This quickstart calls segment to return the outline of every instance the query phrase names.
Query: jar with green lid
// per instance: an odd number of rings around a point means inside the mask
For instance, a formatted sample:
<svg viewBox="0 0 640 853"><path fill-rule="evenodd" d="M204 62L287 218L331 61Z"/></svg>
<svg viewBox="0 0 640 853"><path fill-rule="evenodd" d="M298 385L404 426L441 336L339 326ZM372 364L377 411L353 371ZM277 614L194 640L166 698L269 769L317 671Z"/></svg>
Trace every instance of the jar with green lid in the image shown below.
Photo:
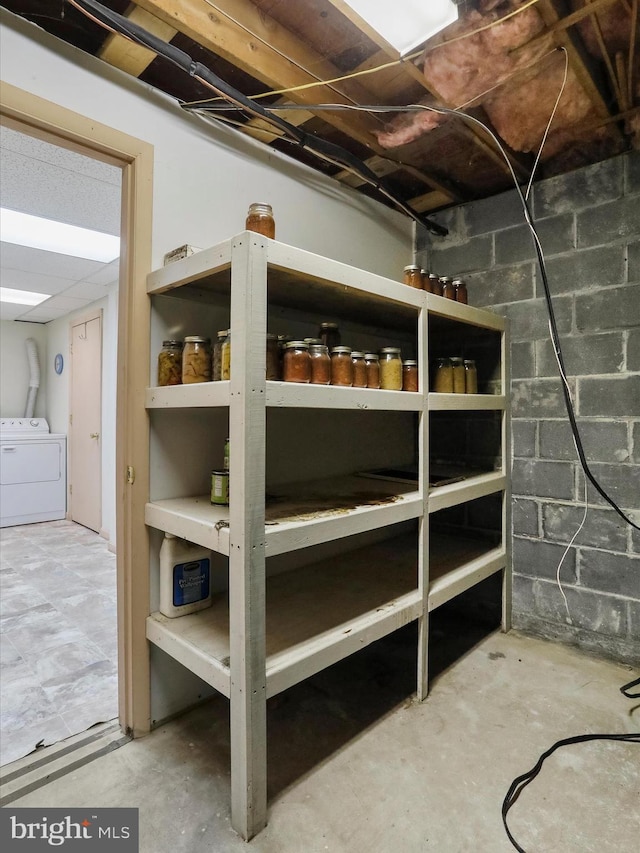
<svg viewBox="0 0 640 853"><path fill-rule="evenodd" d="M210 381L212 362L210 339L198 336L187 336L184 340L182 363L182 384L191 384Z"/></svg>
<svg viewBox="0 0 640 853"><path fill-rule="evenodd" d="M158 356L157 373L157 382L158 386L172 386L182 383L182 357L183 343L179 340L165 340Z"/></svg>
<svg viewBox="0 0 640 853"><path fill-rule="evenodd" d="M451 357L450 360L452 368L453 380L453 393L466 393L466 381L464 363L462 357Z"/></svg>
<svg viewBox="0 0 640 853"><path fill-rule="evenodd" d="M249 208L245 225L246 230L255 232L272 239L275 239L275 222L271 205L264 203L252 203Z"/></svg>
<svg viewBox="0 0 640 853"><path fill-rule="evenodd" d="M379 354L380 380L380 387L384 390L402 390L402 370L401 349L393 347L384 347Z"/></svg>
<svg viewBox="0 0 640 853"><path fill-rule="evenodd" d="M364 357L367 371L367 388L378 389L380 388L380 379L379 356L375 353L365 353Z"/></svg>
<svg viewBox="0 0 640 853"><path fill-rule="evenodd" d="M436 359L433 380L432 390L436 393L453 393L453 370L450 358L441 357Z"/></svg>

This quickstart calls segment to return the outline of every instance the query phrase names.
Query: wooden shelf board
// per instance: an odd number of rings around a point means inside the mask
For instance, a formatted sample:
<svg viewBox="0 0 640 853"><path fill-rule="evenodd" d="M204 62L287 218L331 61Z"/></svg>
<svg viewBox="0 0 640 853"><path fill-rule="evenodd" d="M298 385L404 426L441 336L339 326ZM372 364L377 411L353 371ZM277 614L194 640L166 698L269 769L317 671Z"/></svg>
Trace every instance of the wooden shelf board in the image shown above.
<svg viewBox="0 0 640 853"><path fill-rule="evenodd" d="M490 411L503 411L506 407L507 403L505 395L481 394L461 394L439 393L429 392L428 397L428 411L473 411L477 410Z"/></svg>
<svg viewBox="0 0 640 853"><path fill-rule="evenodd" d="M442 509L504 490L506 486L506 476L500 471L495 471L470 476L459 482L451 483L430 489L428 502L429 506L429 513L435 512Z"/></svg>
<svg viewBox="0 0 640 853"><path fill-rule="evenodd" d="M460 322L466 324L500 332L506 328L505 318L486 310L480 309L432 294L427 294L427 303L430 315Z"/></svg>
<svg viewBox="0 0 640 853"><path fill-rule="evenodd" d="M208 382L162 387L150 387L146 389L145 398L145 405L147 409L156 408L188 408L221 407L228 406L230 397L229 381L222 382Z"/></svg>
<svg viewBox="0 0 640 853"><path fill-rule="evenodd" d="M189 257L176 261L150 273L147 278L147 291L150 295L155 294L161 294L188 284L196 284L205 289L228 294L230 290L230 276L232 240L226 240L219 244L195 253Z"/></svg>
<svg viewBox="0 0 640 853"><path fill-rule="evenodd" d="M486 578L506 566L506 553L503 546L496 547L485 541L435 534L430 534L429 591L428 602L429 610L433 610Z"/></svg>
<svg viewBox="0 0 640 853"><path fill-rule="evenodd" d="M265 555L272 556L420 517L424 512L422 493L411 484L352 476L308 483L296 483L270 489L266 507ZM229 507L211 505L209 495L160 500L146 504L145 521L148 525L229 556Z"/></svg>
<svg viewBox="0 0 640 853"><path fill-rule="evenodd" d="M352 653L418 617L420 610L420 599L417 587L417 537L399 537L272 577L267 580L266 627L267 695L273 695ZM215 596L211 608L173 620L154 612L147 620L147 638L224 694L229 696L229 615L227 594Z"/></svg>
<svg viewBox="0 0 640 853"><path fill-rule="evenodd" d="M364 410L407 411L420 411L424 409L424 395L414 392L378 390L362 388L355 388L269 381L266 385L266 405L273 407L285 407Z"/></svg>

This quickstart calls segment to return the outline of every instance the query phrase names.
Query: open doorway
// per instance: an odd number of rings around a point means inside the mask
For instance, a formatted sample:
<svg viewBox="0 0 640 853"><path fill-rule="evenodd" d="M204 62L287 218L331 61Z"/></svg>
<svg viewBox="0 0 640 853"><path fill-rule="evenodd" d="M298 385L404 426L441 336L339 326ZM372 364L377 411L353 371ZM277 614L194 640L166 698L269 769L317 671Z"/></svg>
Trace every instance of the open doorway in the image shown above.
<svg viewBox="0 0 640 853"><path fill-rule="evenodd" d="M0 201L1 208L34 218L32 234L2 233L2 286L13 288L12 302L0 302L0 320L3 351L0 366L0 412L4 431L13 430L9 444L3 440L1 461L21 462L12 466L11 488L22 490L27 505L43 511L26 517L4 519L1 533L2 600L0 646L3 665L0 764L5 765L34 751L118 716L118 646L116 608L115 417L119 259L117 239L121 231L122 169L12 128L0 129L1 168ZM67 493L65 519L56 505L49 514L41 499L43 477L41 448L46 437L62 452L50 462ZM76 245L27 245L40 220L83 228ZM108 256L94 257L86 242L94 232L117 238ZM27 421L25 405L28 390L36 397ZM26 358L31 352L36 362L36 381ZM29 432L34 426L42 442L35 442ZM41 302L33 306L34 294L40 294ZM14 442L21 452L10 454Z"/></svg>
<svg viewBox="0 0 640 853"><path fill-rule="evenodd" d="M122 183L121 253L118 266L119 296L109 302L109 310L117 322L117 380L105 383L113 396L103 406L115 419L115 440L111 444L112 457L103 464L103 470L116 473L109 479L117 496L115 503L117 610L117 674L118 722L122 731L139 736L149 731L149 670L145 631L145 618L148 611L148 571L135 571L135 566L148 566L148 546L144 525L144 507L148 492L148 462L141 450L148 440L146 412L136 404L140 388L148 384L148 368L140 364L131 365L129 356L140 334L148 334L148 301L144 287L144 278L150 269L153 148L147 143L7 84L3 84L0 94L0 119L3 126L118 168ZM49 349L49 364L58 364L61 353L56 341ZM90 533L106 548L108 543L97 534ZM58 403L62 396L55 394L54 401ZM66 321L66 336L70 332Z"/></svg>

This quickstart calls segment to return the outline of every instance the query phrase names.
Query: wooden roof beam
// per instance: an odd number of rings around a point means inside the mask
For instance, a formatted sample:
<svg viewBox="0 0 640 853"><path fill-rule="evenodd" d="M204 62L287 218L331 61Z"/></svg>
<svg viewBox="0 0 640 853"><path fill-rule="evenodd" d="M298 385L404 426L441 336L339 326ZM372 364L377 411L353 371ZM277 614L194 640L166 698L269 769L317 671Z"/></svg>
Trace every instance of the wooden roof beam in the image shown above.
<svg viewBox="0 0 640 853"><path fill-rule="evenodd" d="M109 34L106 40L97 53L99 58L135 77L139 77L157 56L154 52L119 35ZM176 35L177 30L154 15L133 4L125 11L125 17L167 43Z"/></svg>

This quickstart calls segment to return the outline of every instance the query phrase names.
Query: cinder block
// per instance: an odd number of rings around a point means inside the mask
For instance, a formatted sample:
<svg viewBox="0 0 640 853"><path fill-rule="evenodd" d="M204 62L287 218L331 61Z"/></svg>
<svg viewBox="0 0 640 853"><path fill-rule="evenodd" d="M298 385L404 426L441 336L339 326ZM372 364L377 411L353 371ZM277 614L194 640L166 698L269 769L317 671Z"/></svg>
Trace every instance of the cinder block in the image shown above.
<svg viewBox="0 0 640 853"><path fill-rule="evenodd" d="M624 362L624 344L622 332L610 332L600 334L563 336L560 341L567 376L610 373L615 373L622 370ZM536 372L538 376L557 376L559 371L551 339L536 342Z"/></svg>
<svg viewBox="0 0 640 853"><path fill-rule="evenodd" d="M640 282L640 240L629 244L627 247L627 260L628 264L627 275L627 280L630 282ZM640 199L638 202L640 206Z"/></svg>
<svg viewBox="0 0 640 853"><path fill-rule="evenodd" d="M605 203L578 213L576 221L577 247L584 247L600 245L618 240L627 237L637 237L640 232L640 224L638 208L638 197L630 196Z"/></svg>
<svg viewBox="0 0 640 853"><path fill-rule="evenodd" d="M539 460L515 459L512 466L512 486L513 494L517 496L549 497L560 499L573 500L574 485L573 468L572 463Z"/></svg>
<svg viewBox="0 0 640 853"><path fill-rule="evenodd" d="M640 375L629 375L620 377L616 376L598 377L579 377L578 386L579 404L578 409L580 416L627 417L640 417Z"/></svg>
<svg viewBox="0 0 640 853"><path fill-rule="evenodd" d="M640 558L625 554L616 554L601 550L586 548L580 548L578 557L579 573L579 585L583 587L606 592L640 600Z"/></svg>
<svg viewBox="0 0 640 853"><path fill-rule="evenodd" d="M457 245L452 245L447 248L441 247L434 243L432 251L430 255L431 269L439 275L448 275L453 276L469 272L487 270L492 266L493 258L493 239L491 235L470 238Z"/></svg>
<svg viewBox="0 0 640 853"><path fill-rule="evenodd" d="M523 221L523 208L515 190L511 190L497 196L473 202L464 206L464 215L469 236L475 236L517 225Z"/></svg>
<svg viewBox="0 0 640 853"><path fill-rule="evenodd" d="M559 377L546 379L539 378L532 380L513 380L511 384L511 410L513 418L550 418L563 417L566 411L564 400L562 383ZM569 387L573 388L574 380L569 379Z"/></svg>
<svg viewBox="0 0 640 853"><path fill-rule="evenodd" d="M514 379L526 377L533 377L535 374L535 360L534 358L535 350L533 342L517 342L511 344L510 355L510 359L511 375Z"/></svg>
<svg viewBox="0 0 640 853"><path fill-rule="evenodd" d="M640 510L640 465L634 464L628 464L612 465L600 463L593 463L589 466L593 475L603 489L616 504L624 510L636 511ZM588 490L589 504L608 505L591 484L589 484ZM584 493L584 483L582 470L579 469L576 497L581 500Z"/></svg>
<svg viewBox="0 0 640 853"><path fill-rule="evenodd" d="M635 666L640 658L640 602L633 600L627 601L628 617L628 635L633 645L633 650L631 659Z"/></svg>
<svg viewBox="0 0 640 853"><path fill-rule="evenodd" d="M578 430L586 456L589 461L617 464L630 461L630 449L628 445L627 423L620 421L608 420L588 421L578 418ZM539 425L540 457L547 459L566 460L577 460L577 455L569 422L567 418L566 420L542 420Z"/></svg>
<svg viewBox="0 0 640 853"><path fill-rule="evenodd" d="M640 371L640 327L627 331L626 356L626 366L628 371Z"/></svg>
<svg viewBox="0 0 640 853"><path fill-rule="evenodd" d="M626 552L627 525L613 510L592 508L588 510L584 525L575 541L575 546L584 545L609 551ZM568 544L578 529L584 517L584 507L553 503L542 503L541 507L543 535L545 539Z"/></svg>
<svg viewBox="0 0 640 853"><path fill-rule="evenodd" d="M497 264L509 264L536 259L537 255L531 231L525 223L518 226L505 229L495 233L495 258ZM544 253L546 257L564 252L568 252L575 248L574 216L572 212L536 221L535 227Z"/></svg>
<svg viewBox="0 0 640 853"><path fill-rule="evenodd" d="M536 539L514 537L512 557L514 573L531 576L537 578L548 578L555 579L558 565L565 550L565 546L553 543L549 543ZM570 548L562 564L561 575L565 582L571 584L576 583L576 549Z"/></svg>
<svg viewBox="0 0 640 853"><path fill-rule="evenodd" d="M535 297L535 281L534 266L531 262L512 266L497 268L465 276L469 293L469 303L476 307L486 307L494 304L516 302Z"/></svg>
<svg viewBox="0 0 640 853"><path fill-rule="evenodd" d="M640 464L640 422L635 422L632 427L632 457L631 461Z"/></svg>
<svg viewBox="0 0 640 853"><path fill-rule="evenodd" d="M510 337L512 341L531 340L541 339L548 336L548 315L545 300L541 298L505 305L496 305L493 309L498 313L509 318L510 322ZM554 310L559 333L564 334L570 332L572 324L573 308L573 296L564 296L554 300Z"/></svg>
<svg viewBox="0 0 640 853"><path fill-rule="evenodd" d="M534 185L534 211L536 219L548 216L582 209L621 197L623 193L623 177L624 161L622 157L616 157L560 176L548 179Z"/></svg>
<svg viewBox="0 0 640 853"><path fill-rule="evenodd" d="M633 149L624 156L625 176L625 191L627 195L640 192L640 151Z"/></svg>
<svg viewBox="0 0 640 853"><path fill-rule="evenodd" d="M552 296L569 292L581 292L587 289L622 285L624 281L624 261L626 250L623 245L607 246L578 250L562 256L548 259L546 264L549 286ZM538 271L537 296L543 295L542 282Z"/></svg>
<svg viewBox="0 0 640 853"><path fill-rule="evenodd" d="M532 457L536 455L536 445L537 421L533 420L521 420L513 420L511 425L513 457Z"/></svg>
<svg viewBox="0 0 640 853"><path fill-rule="evenodd" d="M581 629L595 634L627 639L629 626L627 600L597 592L567 585L563 587L567 601L569 616L557 584L547 580L513 577L513 606L515 611L532 614L543 620L560 625L570 625L575 629Z"/></svg>
<svg viewBox="0 0 640 853"><path fill-rule="evenodd" d="M537 537L539 533L538 510L539 504L534 501L522 498L515 498L512 502L512 525L514 535Z"/></svg>
<svg viewBox="0 0 640 853"><path fill-rule="evenodd" d="M607 289L589 294L575 295L576 326L578 331L599 331L609 329L619 329L637 326L639 321L640 291L640 285L628 285Z"/></svg>

